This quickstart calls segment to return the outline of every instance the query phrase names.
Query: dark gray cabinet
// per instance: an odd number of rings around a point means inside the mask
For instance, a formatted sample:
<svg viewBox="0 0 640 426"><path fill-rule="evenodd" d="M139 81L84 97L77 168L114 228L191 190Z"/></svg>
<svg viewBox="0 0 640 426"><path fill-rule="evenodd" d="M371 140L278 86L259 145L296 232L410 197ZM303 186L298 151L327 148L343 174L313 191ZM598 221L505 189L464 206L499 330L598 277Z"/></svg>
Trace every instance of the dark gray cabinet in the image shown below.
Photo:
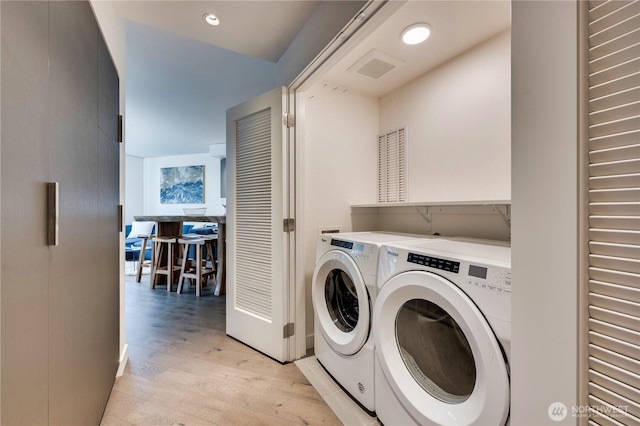
<svg viewBox="0 0 640 426"><path fill-rule="evenodd" d="M102 368L97 369L98 395L98 412L101 416L106 406L119 363L119 338L120 328L119 319L119 268L113 266L119 264L119 234L112 231L120 226L118 205L120 186L119 174L120 166L120 145L118 141L119 81L108 50L101 37L98 37L99 90L98 117L98 194L97 239L105 243L101 251L96 295L99 302L96 307L95 314L97 328L95 332L95 343L97 362Z"/></svg>
<svg viewBox="0 0 640 426"><path fill-rule="evenodd" d="M49 251L46 245L46 222L43 214L47 207L45 182L49 181L48 104L48 9L47 3L33 2L0 2L0 37L2 42L0 64L0 116L0 258L1 262L0 285L0 387L2 424L46 424L48 420L48 346Z"/></svg>
<svg viewBox="0 0 640 426"><path fill-rule="evenodd" d="M22 2L2 1L0 5L1 56L0 235L0 324L1 328L0 371L1 424L98 424L109 396L118 366L119 350L118 206L119 198L118 77L88 2L80 1ZM59 245L47 247L46 182L59 182Z"/></svg>

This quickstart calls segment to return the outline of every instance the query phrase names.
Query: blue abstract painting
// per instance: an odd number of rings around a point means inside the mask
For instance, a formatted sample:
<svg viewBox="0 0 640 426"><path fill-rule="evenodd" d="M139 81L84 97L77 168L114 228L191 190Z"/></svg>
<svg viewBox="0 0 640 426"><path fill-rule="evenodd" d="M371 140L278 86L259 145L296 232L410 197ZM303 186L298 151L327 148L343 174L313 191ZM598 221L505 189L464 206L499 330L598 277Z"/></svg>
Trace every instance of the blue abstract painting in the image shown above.
<svg viewBox="0 0 640 426"><path fill-rule="evenodd" d="M161 168L160 199L162 204L183 204L204 203L204 164L197 166L189 166Z"/></svg>

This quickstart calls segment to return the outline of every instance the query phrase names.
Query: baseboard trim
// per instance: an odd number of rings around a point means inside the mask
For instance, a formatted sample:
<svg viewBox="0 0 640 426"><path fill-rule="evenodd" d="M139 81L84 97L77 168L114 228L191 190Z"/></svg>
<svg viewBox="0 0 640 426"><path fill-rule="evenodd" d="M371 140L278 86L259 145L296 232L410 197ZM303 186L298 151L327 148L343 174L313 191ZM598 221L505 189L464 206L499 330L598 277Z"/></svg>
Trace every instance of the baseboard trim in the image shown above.
<svg viewBox="0 0 640 426"><path fill-rule="evenodd" d="M124 371L125 368L128 361L128 346L129 345L125 344L121 354L120 356L119 365L116 375L116 377L119 377L123 375Z"/></svg>

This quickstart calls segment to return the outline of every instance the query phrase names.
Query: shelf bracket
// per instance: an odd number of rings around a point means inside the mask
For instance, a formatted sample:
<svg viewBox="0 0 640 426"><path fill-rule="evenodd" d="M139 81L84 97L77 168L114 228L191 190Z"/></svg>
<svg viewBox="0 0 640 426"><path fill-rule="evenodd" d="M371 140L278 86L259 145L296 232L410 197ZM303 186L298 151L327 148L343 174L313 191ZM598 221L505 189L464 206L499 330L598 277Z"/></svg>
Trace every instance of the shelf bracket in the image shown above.
<svg viewBox="0 0 640 426"><path fill-rule="evenodd" d="M506 215L506 214L501 211L500 206L501 205L495 204L493 206L496 211L502 219L509 229L511 229L511 224L510 220ZM507 213L509 207L507 205Z"/></svg>
<svg viewBox="0 0 640 426"><path fill-rule="evenodd" d="M418 214L422 217L429 226L429 230L431 228L432 220L429 212L429 208L427 207L425 207L426 212L421 211L421 208L417 206L416 205L415 209Z"/></svg>

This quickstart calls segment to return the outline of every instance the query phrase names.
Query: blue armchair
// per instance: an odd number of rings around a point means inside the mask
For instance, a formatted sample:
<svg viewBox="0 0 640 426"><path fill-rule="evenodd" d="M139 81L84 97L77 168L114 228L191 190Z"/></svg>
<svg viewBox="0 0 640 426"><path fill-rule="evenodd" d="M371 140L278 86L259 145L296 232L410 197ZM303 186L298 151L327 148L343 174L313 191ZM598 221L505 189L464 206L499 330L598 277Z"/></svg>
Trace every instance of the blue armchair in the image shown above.
<svg viewBox="0 0 640 426"><path fill-rule="evenodd" d="M137 261L139 258L139 252L141 248L142 242L142 238L132 236L131 238L125 238L125 257L126 261ZM145 259L150 261L151 257L151 247L149 244L145 252ZM133 225L129 224L125 226L125 235L129 236L132 226ZM155 225L152 232L153 234L155 231Z"/></svg>

